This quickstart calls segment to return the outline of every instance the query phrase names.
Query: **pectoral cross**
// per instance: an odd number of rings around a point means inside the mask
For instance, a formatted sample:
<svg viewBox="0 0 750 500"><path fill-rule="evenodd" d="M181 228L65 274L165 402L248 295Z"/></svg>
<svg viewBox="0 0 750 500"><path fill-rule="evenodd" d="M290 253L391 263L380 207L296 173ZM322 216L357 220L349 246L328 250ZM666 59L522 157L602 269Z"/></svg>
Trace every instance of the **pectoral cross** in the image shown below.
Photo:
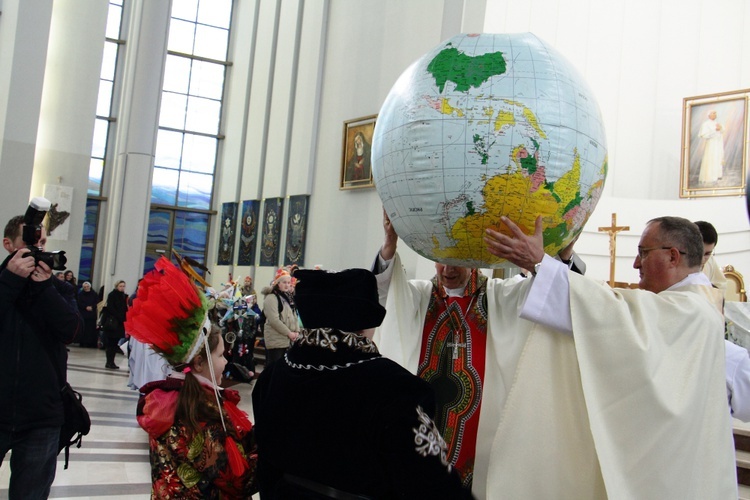
<svg viewBox="0 0 750 500"><path fill-rule="evenodd" d="M621 231L626 231L630 230L629 226L616 226L616 213L612 213L611 226L607 227L599 227L598 232L607 232L609 236L610 264L610 274L609 285L614 288L615 278L615 266L616 244L616 234Z"/></svg>
<svg viewBox="0 0 750 500"><path fill-rule="evenodd" d="M452 357L453 361L459 359L459 348L466 348L468 344L464 343L460 343L460 336L457 332L454 335L454 342L448 342L447 345L448 347L453 349Z"/></svg>

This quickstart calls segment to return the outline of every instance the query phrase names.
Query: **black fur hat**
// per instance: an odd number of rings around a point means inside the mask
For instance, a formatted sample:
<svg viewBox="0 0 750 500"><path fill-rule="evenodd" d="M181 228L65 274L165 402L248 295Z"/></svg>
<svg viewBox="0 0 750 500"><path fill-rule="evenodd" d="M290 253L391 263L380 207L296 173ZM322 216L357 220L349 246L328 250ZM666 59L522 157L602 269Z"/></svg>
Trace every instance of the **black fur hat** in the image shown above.
<svg viewBox="0 0 750 500"><path fill-rule="evenodd" d="M299 270L295 271L294 276L297 280L294 297L302 323L305 328L332 328L347 332L354 332L379 326L382 322L386 311L379 303L376 277L367 269L350 269L339 272L329 272L318 270Z"/></svg>

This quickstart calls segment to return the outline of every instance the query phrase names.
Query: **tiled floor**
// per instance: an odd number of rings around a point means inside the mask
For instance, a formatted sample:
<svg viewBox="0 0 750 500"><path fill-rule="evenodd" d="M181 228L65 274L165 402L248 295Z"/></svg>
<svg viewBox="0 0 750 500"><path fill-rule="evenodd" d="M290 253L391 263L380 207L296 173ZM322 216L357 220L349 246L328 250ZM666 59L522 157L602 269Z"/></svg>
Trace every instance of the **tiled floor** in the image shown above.
<svg viewBox="0 0 750 500"><path fill-rule="evenodd" d="M137 424L134 413L139 393L127 387L128 372L126 358L118 356L116 363L120 366L120 370L105 370L104 351L70 346L68 365L68 379L72 386L83 395L83 401L90 414L92 422L91 433L84 437L81 449L71 448L69 468L64 470L64 453L59 456L56 476L49 498L93 499L97 498L118 499L148 498L151 484L148 452L147 435ZM0 470L0 498L7 498L7 489L9 477L9 456L6 457ZM243 397L239 407L251 414L250 400L251 384L239 384L232 388L239 390Z"/></svg>
<svg viewBox="0 0 750 500"><path fill-rule="evenodd" d="M143 498L148 498L151 488L147 436L135 421L135 409L139 393L127 387L128 373L126 360L120 355L117 360L120 370L104 370L104 352L96 349L86 349L71 346L68 363L68 379L73 387L81 393L92 420L92 428L90 434L84 437L82 448L71 448L69 469L65 470L63 456L58 457L57 473L49 498L90 499L105 498L109 500ZM252 384L240 384L232 387L240 391L242 398L239 406L252 417L251 398ZM7 498L7 488L9 476L9 455L0 468L0 499ZM750 429L750 425L734 419L734 427ZM740 490L740 499L750 498L750 493Z"/></svg>

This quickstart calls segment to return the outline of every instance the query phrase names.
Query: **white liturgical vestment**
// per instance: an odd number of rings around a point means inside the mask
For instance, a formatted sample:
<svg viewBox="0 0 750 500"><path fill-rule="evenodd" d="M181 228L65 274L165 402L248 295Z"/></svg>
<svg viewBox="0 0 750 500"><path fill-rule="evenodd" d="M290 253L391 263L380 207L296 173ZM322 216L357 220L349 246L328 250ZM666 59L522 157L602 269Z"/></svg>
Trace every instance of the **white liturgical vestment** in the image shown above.
<svg viewBox="0 0 750 500"><path fill-rule="evenodd" d="M737 499L737 492L731 424L727 409L724 367L723 319L705 295L712 289L685 281L678 290L656 294L642 290L616 289L570 272L564 265L546 256L537 277L528 281L489 280L487 287L488 330L485 376L472 492L479 498L507 499ZM398 254L378 279L388 286L386 318L374 337L381 353L416 373L424 319L432 287L429 281L406 279Z"/></svg>
<svg viewBox="0 0 750 500"><path fill-rule="evenodd" d="M699 174L699 182L704 183L715 182L723 176L724 154L723 129L717 131L717 123L715 120L707 119L701 125L698 136L704 140L704 150L701 162Z"/></svg>

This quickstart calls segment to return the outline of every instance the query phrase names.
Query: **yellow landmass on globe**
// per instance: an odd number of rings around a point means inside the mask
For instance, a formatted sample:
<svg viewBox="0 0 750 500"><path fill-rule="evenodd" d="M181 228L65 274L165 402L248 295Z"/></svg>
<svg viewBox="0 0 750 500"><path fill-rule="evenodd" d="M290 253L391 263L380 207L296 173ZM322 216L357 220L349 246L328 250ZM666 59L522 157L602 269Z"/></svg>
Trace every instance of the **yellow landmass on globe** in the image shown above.
<svg viewBox="0 0 750 500"><path fill-rule="evenodd" d="M538 133L541 138L545 139L547 138L546 134L540 126L537 118L533 111L522 103L521 102L508 99L504 99L502 100L508 104L522 108L522 112L526 120L534 129Z"/></svg>
<svg viewBox="0 0 750 500"><path fill-rule="evenodd" d="M510 157L512 162L515 164L516 168L521 168L522 166L520 161L521 157L528 156L528 151L525 145L519 145L512 149Z"/></svg>
<svg viewBox="0 0 750 500"><path fill-rule="evenodd" d="M437 239L433 237L433 251L437 259L456 259L482 261L492 264L498 264L504 261L486 252L483 240L485 228L492 228L510 236L507 226L500 223L500 216L506 216L518 225L525 233L530 234L534 231L536 216L542 215L544 229L566 222L562 217L579 195L580 166L580 158L576 151L572 168L552 185L541 181L520 167L513 172L496 175L487 180L482 190L484 204L475 212L459 219L451 228L450 236L457 245L449 247L440 247ZM545 245L545 251L553 256L562 249L560 241L554 241Z"/></svg>
<svg viewBox="0 0 750 500"><path fill-rule="evenodd" d="M580 165L580 157L576 151L573 162L572 168L561 177L554 185L554 193L560 198L559 211L558 215L562 217L566 208L571 201L574 201L579 192L581 163Z"/></svg>
<svg viewBox="0 0 750 500"><path fill-rule="evenodd" d="M453 115L455 112L457 117L463 117L464 113L462 109L452 106L447 98L441 98L441 107L440 112L447 115Z"/></svg>
<svg viewBox="0 0 750 500"><path fill-rule="evenodd" d="M512 112L508 111L500 110L494 122L494 127L495 131L499 131L506 125L510 126L515 125L516 121L514 116Z"/></svg>

